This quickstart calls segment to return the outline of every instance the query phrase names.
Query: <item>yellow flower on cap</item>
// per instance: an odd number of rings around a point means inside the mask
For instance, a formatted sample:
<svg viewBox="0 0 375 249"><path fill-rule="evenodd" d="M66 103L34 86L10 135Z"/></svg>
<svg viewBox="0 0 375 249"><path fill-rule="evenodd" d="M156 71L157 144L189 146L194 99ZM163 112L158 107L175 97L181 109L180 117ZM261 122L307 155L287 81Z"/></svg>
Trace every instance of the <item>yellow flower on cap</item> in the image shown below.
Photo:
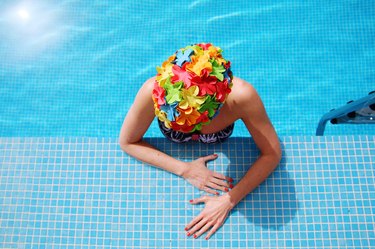
<svg viewBox="0 0 375 249"><path fill-rule="evenodd" d="M155 108L155 116L159 118L158 119L162 122L164 122L164 124L167 128L171 128L171 122L168 120L165 112L161 111L160 110Z"/></svg>
<svg viewBox="0 0 375 249"><path fill-rule="evenodd" d="M162 67L157 67L156 69L158 73L158 74L156 77L156 79L159 83L160 87L163 87L166 81L172 76L173 76L172 68L173 64L171 64L167 59L162 65Z"/></svg>
<svg viewBox="0 0 375 249"><path fill-rule="evenodd" d="M213 71L212 70L212 65L209 61L210 57L208 52L207 54L206 50L203 55L198 57L197 56L193 56L191 57L192 61L189 65L186 66L186 69L190 71L195 73L197 76L201 76L202 74L201 75L202 70L206 69L209 72Z"/></svg>
<svg viewBox="0 0 375 249"><path fill-rule="evenodd" d="M186 110L189 106L192 107L197 108L201 106L205 101L206 97L204 97L198 96L199 92L199 88L196 86L191 86L190 88L186 89L182 89L181 93L182 97L183 100L179 103L179 108Z"/></svg>

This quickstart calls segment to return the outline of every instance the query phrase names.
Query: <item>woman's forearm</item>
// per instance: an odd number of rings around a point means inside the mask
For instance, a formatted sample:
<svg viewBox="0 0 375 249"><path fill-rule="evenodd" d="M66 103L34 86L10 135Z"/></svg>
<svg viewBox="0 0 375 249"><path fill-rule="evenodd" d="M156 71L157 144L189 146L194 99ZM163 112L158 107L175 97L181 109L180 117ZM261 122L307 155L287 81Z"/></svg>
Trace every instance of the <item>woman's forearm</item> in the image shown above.
<svg viewBox="0 0 375 249"><path fill-rule="evenodd" d="M131 156L143 162L170 172L179 176L182 175L186 166L184 162L178 160L160 151L145 141L141 140L141 141L134 143L124 144L120 144L122 150Z"/></svg>
<svg viewBox="0 0 375 249"><path fill-rule="evenodd" d="M277 166L280 160L279 156L273 155L261 155L254 163L239 182L235 186L228 194L231 203L233 207L239 203L245 196L251 192L265 180L274 170Z"/></svg>

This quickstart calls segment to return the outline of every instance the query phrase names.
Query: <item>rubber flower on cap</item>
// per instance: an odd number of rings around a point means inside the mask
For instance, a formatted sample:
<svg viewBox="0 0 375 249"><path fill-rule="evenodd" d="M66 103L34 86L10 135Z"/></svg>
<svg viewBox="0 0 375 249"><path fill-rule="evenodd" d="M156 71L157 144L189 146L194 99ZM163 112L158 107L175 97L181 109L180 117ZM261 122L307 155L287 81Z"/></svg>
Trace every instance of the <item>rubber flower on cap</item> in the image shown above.
<svg viewBox="0 0 375 249"><path fill-rule="evenodd" d="M168 58L157 70L152 97L154 102L155 114L162 123L168 128L186 133L200 131L204 125L208 125L212 119L216 117L231 90L233 77L230 68L230 62L223 58L221 49L210 44L199 43L201 44L190 45L180 49L173 55Z"/></svg>
<svg viewBox="0 0 375 249"><path fill-rule="evenodd" d="M173 77L171 79L172 82L176 82L181 81L184 83L185 88L189 88L191 85L191 80L193 76L192 74L185 70L185 65L184 67L180 67L176 65L175 64L172 68Z"/></svg>
<svg viewBox="0 0 375 249"><path fill-rule="evenodd" d="M192 56L192 61L188 66L187 64L186 69L194 73L196 74L194 75L200 76L202 75L202 71L205 69L206 71L211 72L212 70L212 65L209 61L210 58L208 53L205 53L201 56Z"/></svg>
<svg viewBox="0 0 375 249"><path fill-rule="evenodd" d="M155 82L153 92L153 97L158 106L164 105L166 103L165 96L165 89L161 87Z"/></svg>
<svg viewBox="0 0 375 249"><path fill-rule="evenodd" d="M224 82L218 82L216 85L216 98L218 101L223 103L226 99L226 98L231 91L232 90L228 87L228 83L227 80L222 81Z"/></svg>
<svg viewBox="0 0 375 249"><path fill-rule="evenodd" d="M176 123L180 125L184 125L186 124L189 126L191 126L197 123L197 119L201 116L201 113L198 112L197 109L196 109L192 107L188 107L187 109L179 109L180 113L180 116L176 118Z"/></svg>
<svg viewBox="0 0 375 249"><path fill-rule="evenodd" d="M204 97L198 97L199 89L197 86L193 86L187 89L182 89L182 93L181 91L183 101L180 102L179 107L182 109L187 109L188 107L192 107L197 108L201 106L205 101L206 98Z"/></svg>
<svg viewBox="0 0 375 249"><path fill-rule="evenodd" d="M180 68L185 62L190 62L191 60L190 56L194 51L191 49L189 48L185 50L179 50L176 55L176 66L177 64Z"/></svg>
<svg viewBox="0 0 375 249"><path fill-rule="evenodd" d="M165 113L168 120L173 121L175 121L175 117L179 116L179 113L177 109L178 102L175 102L171 104L166 104L161 106L161 111Z"/></svg>
<svg viewBox="0 0 375 249"><path fill-rule="evenodd" d="M217 61L213 60L212 65L212 72L209 74L215 76L219 81L223 81L224 77L223 73L226 71L226 70L223 65L218 63Z"/></svg>
<svg viewBox="0 0 375 249"><path fill-rule="evenodd" d="M220 105L221 104L216 101L215 102L215 98L211 96L207 96L204 103L200 106L199 111L203 111L203 112L207 111L209 117L213 117L215 115L216 111Z"/></svg>
<svg viewBox="0 0 375 249"><path fill-rule="evenodd" d="M162 64L162 67L156 67L158 74L156 77L156 80L162 88L166 80L170 78L171 75L173 75L172 68L173 64L171 64L171 59L173 59L176 57L174 56L170 56L169 59Z"/></svg>
<svg viewBox="0 0 375 249"><path fill-rule="evenodd" d="M155 116L158 117L159 120L164 123L165 127L170 128L171 128L171 123L167 118L166 113L156 108L155 109Z"/></svg>
<svg viewBox="0 0 375 249"><path fill-rule="evenodd" d="M217 78L209 76L208 77L206 73L203 77L195 77L192 83L197 86L198 86L199 90L199 96L214 95L216 90Z"/></svg>
<svg viewBox="0 0 375 249"><path fill-rule="evenodd" d="M183 82L178 82L174 84L170 82L169 78L165 83L164 87L167 93L166 96L166 100L168 104L171 104L177 101L178 103L181 99L181 92L180 90L183 85Z"/></svg>

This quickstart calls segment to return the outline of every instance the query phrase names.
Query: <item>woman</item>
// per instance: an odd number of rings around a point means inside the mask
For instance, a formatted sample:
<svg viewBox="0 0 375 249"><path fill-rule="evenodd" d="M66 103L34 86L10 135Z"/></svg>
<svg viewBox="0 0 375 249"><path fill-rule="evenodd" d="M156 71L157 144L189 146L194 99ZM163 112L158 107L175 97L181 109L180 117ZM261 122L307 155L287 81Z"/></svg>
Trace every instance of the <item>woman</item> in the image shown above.
<svg viewBox="0 0 375 249"><path fill-rule="evenodd" d="M223 58L221 49L210 44L197 44L180 49L159 67L157 76L146 81L139 91L123 123L120 134L120 147L128 154L146 163L163 169L182 177L196 187L215 196L205 196L189 201L193 204L205 203L205 207L200 214L185 227L188 236L192 235L196 238L207 232L206 239L210 238L224 222L229 212L249 193L265 180L276 168L281 158L281 150L277 135L267 115L262 102L252 85L239 78L233 77L230 68L230 62ZM241 119L245 124L261 153L259 157L236 186L232 185L233 180L221 174L208 170L205 162L218 158L215 154L199 158L190 162L179 161L153 147L142 139L156 114L158 118L159 126L165 136L175 142L185 142L193 140L205 143L221 142L231 135L235 121ZM226 194L219 195L217 190L222 191Z"/></svg>

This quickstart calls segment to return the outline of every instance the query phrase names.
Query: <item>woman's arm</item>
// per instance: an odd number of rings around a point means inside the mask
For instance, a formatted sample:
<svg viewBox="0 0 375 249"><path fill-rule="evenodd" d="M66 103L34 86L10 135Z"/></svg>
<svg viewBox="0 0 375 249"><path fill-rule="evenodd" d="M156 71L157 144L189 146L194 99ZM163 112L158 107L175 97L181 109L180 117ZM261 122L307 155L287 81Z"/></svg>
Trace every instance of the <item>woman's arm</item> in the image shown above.
<svg viewBox="0 0 375 249"><path fill-rule="evenodd" d="M180 161L173 158L161 152L146 142L142 140L143 136L151 124L155 116L154 113L152 97L153 78L151 78L142 86L137 95L132 106L129 110L123 123L120 133L119 143L122 150L131 156L141 161L151 165L156 166L177 175L181 176L184 170L185 165Z"/></svg>
<svg viewBox="0 0 375 249"><path fill-rule="evenodd" d="M191 162L184 162L176 159L160 151L142 139L147 130L155 117L152 96L153 84L155 79L151 78L141 87L131 107L128 112L121 129L119 141L122 150L131 156L150 165L152 165L182 177L198 188L212 194L217 194L216 189L224 191L224 190L229 188L228 179L224 175L216 173L207 169L205 165L207 161L216 159L217 155L211 155L203 157Z"/></svg>
<svg viewBox="0 0 375 249"><path fill-rule="evenodd" d="M281 152L279 140L273 127L267 115L261 100L254 88L249 84L241 80L237 79L237 86L231 94L235 94L236 104L233 109L243 121L251 134L256 144L260 151L260 155L241 180L235 186L230 192L218 197L214 197L204 196L190 201L192 204L205 203L205 207L200 214L187 225L185 229L188 236L193 235L195 239L200 236L211 228L205 239L208 239L224 222L230 210L240 202L247 194L251 192L259 185L274 171L281 159Z"/></svg>
<svg viewBox="0 0 375 249"><path fill-rule="evenodd" d="M245 124L251 135L255 143L260 151L260 155L237 185L233 189L230 193L228 193L231 202L234 206L244 198L247 194L251 192L258 186L275 170L281 159L282 153L278 137L268 117L262 101L254 88L249 84L245 82L242 82L243 86L243 90L238 96L238 102L241 108L237 108L240 112L241 119Z"/></svg>

